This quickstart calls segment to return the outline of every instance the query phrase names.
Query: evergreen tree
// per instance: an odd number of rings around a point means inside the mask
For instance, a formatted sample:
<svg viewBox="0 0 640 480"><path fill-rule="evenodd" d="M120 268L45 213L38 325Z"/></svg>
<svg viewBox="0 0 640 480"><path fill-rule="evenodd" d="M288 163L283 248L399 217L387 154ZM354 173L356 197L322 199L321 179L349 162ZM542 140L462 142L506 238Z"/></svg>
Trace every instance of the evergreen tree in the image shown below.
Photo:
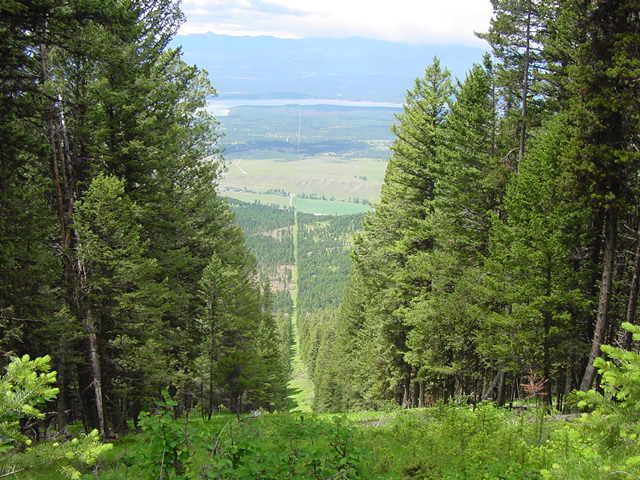
<svg viewBox="0 0 640 480"><path fill-rule="evenodd" d="M424 77L417 80L414 88L407 95L403 113L399 116L400 124L395 130L397 139L392 148L393 154L388 166L380 202L373 214L366 218L363 234L355 240L355 273L352 278L363 283L352 290L362 292L362 296L349 298L349 302L356 302L349 311L362 315L362 319L350 318L351 330L357 350L358 362L363 368L354 373L361 395L367 400L392 400L409 405L414 404L413 385L415 370L405 359L408 326L404 323L402 311L417 291L424 286L424 277L408 265L408 258L419 252L432 249L433 242L432 234L421 222L428 214L436 183L437 153L442 137L443 127L452 90L448 71L442 70L436 58L426 70Z"/></svg>
<svg viewBox="0 0 640 480"><path fill-rule="evenodd" d="M485 269L484 285L487 311L479 329L478 348L486 365L518 376L529 370L541 373L546 382L547 401L551 399L552 380L565 377L565 382L571 382L575 368L584 354L584 345L580 343L580 320L590 305L582 290L583 282L579 272L574 271L574 258L581 244L581 230L589 210L575 208L564 187L562 160L571 138L571 128L560 114L549 121L535 133L531 147L519 170L508 187L504 205L506 221L495 217L491 235L491 247ZM559 392L569 389L566 384Z"/></svg>
<svg viewBox="0 0 640 480"><path fill-rule="evenodd" d="M640 36L640 20L637 15L637 1L617 1L603 3L591 2L561 3L561 11L557 21L556 35L552 42L556 56L568 63L558 74L559 82L569 96L565 106L576 134L570 148L571 154L568 166L573 183L573 190L578 197L587 201L594 215L594 237L601 237L602 251L599 271L600 277L596 316L591 336L591 350L580 388L584 390L591 388L595 378L594 360L600 355L600 348L611 325L610 314L614 272L619 243L619 223L626 213L632 199L630 181L640 159L633 139L638 125L638 89L633 80L638 75L637 47Z"/></svg>

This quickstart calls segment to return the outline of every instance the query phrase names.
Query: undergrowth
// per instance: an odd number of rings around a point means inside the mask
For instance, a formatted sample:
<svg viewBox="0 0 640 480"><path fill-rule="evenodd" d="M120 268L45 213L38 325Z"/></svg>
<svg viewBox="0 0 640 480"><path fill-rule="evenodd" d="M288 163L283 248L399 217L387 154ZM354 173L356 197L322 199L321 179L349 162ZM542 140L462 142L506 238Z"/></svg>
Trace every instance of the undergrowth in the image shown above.
<svg viewBox="0 0 640 480"><path fill-rule="evenodd" d="M173 418L175 403L167 394L152 414L145 414L140 421L143 432L124 437L110 450L104 450L85 462L85 479L122 480L350 480L361 479L400 480L579 480L586 479L619 480L640 478L640 353L604 346L603 350L611 360L598 359L596 364L602 376L602 393L592 391L577 394L580 406L591 410L574 421L553 420L542 406L522 415L487 403L472 407L461 404L443 404L427 409L390 412L362 412L350 415L264 414L240 418L228 415L218 415L209 420L199 417ZM20 480L54 480L56 473L30 469L28 474L17 473L11 477ZM635 340L640 340L640 327L625 325L633 334ZM25 453L32 455L48 446L42 443ZM67 478L78 478L80 473L75 469ZM79 456L69 451L71 461Z"/></svg>
<svg viewBox="0 0 640 480"><path fill-rule="evenodd" d="M372 423L368 420L355 422L343 416L321 416L293 414L263 414L256 417L214 416L210 421L198 417L174 419L171 413L171 401L164 401L164 407L142 421L143 432L121 438L83 478L109 480L181 480L382 479L392 480L463 479L605 479L609 480L640 478L640 449L636 436L626 427L612 435L612 427L603 425L617 420L597 411L574 422L556 421L535 413L518 415L490 404L479 405L475 410L467 406L440 405L434 408L390 413ZM16 479L53 480L52 471L32 471L28 476L16 475Z"/></svg>

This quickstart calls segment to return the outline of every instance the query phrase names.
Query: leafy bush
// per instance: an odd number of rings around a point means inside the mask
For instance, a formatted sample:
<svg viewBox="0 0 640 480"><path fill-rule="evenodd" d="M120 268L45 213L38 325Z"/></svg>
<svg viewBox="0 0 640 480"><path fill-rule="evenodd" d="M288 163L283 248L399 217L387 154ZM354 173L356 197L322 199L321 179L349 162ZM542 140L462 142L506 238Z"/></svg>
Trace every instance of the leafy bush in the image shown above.
<svg viewBox="0 0 640 480"><path fill-rule="evenodd" d="M144 411L140 416L139 422L142 430L148 434L147 450L143 462L147 475L143 478L158 479L170 478L181 479L186 479L185 472L190 458L189 445L189 438L185 423L175 419L173 415L173 409L177 406L177 402L171 398L166 389L162 394L162 400L157 403L157 411L152 415Z"/></svg>

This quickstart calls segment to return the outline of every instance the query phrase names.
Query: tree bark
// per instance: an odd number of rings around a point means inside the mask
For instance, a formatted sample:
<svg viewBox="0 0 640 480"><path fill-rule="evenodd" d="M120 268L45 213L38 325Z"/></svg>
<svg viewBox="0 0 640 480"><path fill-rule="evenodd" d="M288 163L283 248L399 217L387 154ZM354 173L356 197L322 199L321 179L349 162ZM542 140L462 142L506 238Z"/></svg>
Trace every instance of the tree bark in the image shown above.
<svg viewBox="0 0 640 480"><path fill-rule="evenodd" d="M631 282L625 321L634 325L636 322L638 297L640 286L640 221L636 233L636 246L632 280ZM632 334L626 330L623 341L623 348L630 349L632 342Z"/></svg>
<svg viewBox="0 0 640 480"><path fill-rule="evenodd" d="M98 346L97 328L90 309L87 309L84 320L85 331L87 332L87 338L89 350L91 369L93 378L92 380L96 406L96 412L98 420L99 429L102 436L105 437L106 433L102 386L102 376L101 369Z"/></svg>
<svg viewBox="0 0 640 480"><path fill-rule="evenodd" d="M96 327L90 311L83 303L85 303L83 291L86 287L86 272L82 261L78 256L78 240L77 233L73 227L73 219L79 179L75 168L63 108L62 99L60 95L51 104L47 112L47 122L49 142L52 149L52 155L50 164L53 183L56 209L60 230L60 239L59 252L62 258L66 296L66 302L71 312L81 321L87 337L87 352L92 374L92 383L95 396L96 412L101 435L105 436L105 424L102 393L100 362ZM46 45L41 45L42 78L45 83L50 77L48 49Z"/></svg>
<svg viewBox="0 0 640 480"><path fill-rule="evenodd" d="M592 386L595 378L595 370L594 361L600 354L600 348L608 326L609 305L610 301L615 257L617 245L617 210L613 207L609 206L605 214L605 248L597 314L596 321L593 334L592 345L587 365L584 372L580 386L581 391L589 390Z"/></svg>
<svg viewBox="0 0 640 480"><path fill-rule="evenodd" d="M502 389L502 385L504 378L504 370L499 370L495 375L491 383L482 394L482 400L485 401L491 399L492 397L498 400L498 397L501 395L500 390ZM492 394L497 391L495 396Z"/></svg>
<svg viewBox="0 0 640 480"><path fill-rule="evenodd" d="M504 384L505 372L506 371L502 370L498 372L498 381L497 390L496 401L499 406L503 406L504 404Z"/></svg>
<svg viewBox="0 0 640 480"><path fill-rule="evenodd" d="M551 364L550 341L549 337L551 329L552 319L552 312L549 305L547 305L543 314L543 377L546 381L544 385L545 402L550 406L552 402L551 379ZM552 283L553 279L552 272L552 263L551 254L547 251L546 260L546 293L547 298L551 298L552 290Z"/></svg>

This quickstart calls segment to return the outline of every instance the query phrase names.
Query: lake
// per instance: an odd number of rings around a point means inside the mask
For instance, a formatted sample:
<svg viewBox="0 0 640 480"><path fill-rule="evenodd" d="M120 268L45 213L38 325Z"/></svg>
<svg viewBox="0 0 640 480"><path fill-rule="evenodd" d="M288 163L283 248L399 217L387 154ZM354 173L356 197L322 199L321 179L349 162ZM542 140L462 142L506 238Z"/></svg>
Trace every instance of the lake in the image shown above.
<svg viewBox="0 0 640 480"><path fill-rule="evenodd" d="M208 110L216 117L227 116L232 108L242 106L282 106L289 105L312 106L324 105L344 107L379 108L402 108L402 104L398 103L367 101L332 99L265 99L237 99L212 99L208 101Z"/></svg>

